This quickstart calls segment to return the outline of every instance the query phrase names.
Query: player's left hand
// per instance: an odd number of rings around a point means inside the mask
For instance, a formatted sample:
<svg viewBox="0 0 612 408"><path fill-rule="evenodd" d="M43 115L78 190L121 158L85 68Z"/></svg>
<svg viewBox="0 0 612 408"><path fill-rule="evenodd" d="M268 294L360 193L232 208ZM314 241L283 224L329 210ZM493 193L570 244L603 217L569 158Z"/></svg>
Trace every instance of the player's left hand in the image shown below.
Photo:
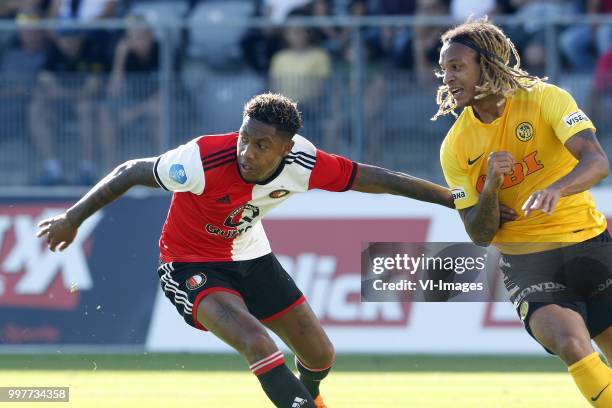
<svg viewBox="0 0 612 408"><path fill-rule="evenodd" d="M545 189L537 191L531 194L522 207L525 217L527 217L534 211L538 210L551 215L561 197L561 191L550 187Z"/></svg>
<svg viewBox="0 0 612 408"><path fill-rule="evenodd" d="M506 222L516 220L518 217L517 213L512 208L501 203L499 204L500 214L500 226Z"/></svg>

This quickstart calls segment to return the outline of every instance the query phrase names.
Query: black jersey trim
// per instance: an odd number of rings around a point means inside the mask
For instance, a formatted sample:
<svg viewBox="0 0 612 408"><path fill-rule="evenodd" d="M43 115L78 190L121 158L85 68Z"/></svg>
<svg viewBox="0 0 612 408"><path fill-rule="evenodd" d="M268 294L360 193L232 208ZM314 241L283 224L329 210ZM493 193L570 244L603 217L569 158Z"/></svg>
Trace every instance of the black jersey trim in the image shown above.
<svg viewBox="0 0 612 408"><path fill-rule="evenodd" d="M298 151L298 152L291 151L290 154L291 155L300 155L305 156L311 159L316 161L316 156L311 155L306 153L302 151Z"/></svg>
<svg viewBox="0 0 612 408"><path fill-rule="evenodd" d="M162 188L167 191L171 191L162 183L161 179L158 174L158 165L161 159L161 156L157 158L157 159L155 162L153 171L154 177L156 181L159 185Z"/></svg>
<svg viewBox="0 0 612 408"><path fill-rule="evenodd" d="M222 149L213 153L201 156L201 160L204 161L210 160L217 156L223 155L230 151L234 150L235 152L236 148L235 146L227 148L223 149Z"/></svg>
<svg viewBox="0 0 612 408"><path fill-rule="evenodd" d="M285 159L285 163L288 164L292 164L294 163L299 165L309 170L313 170L314 166L314 164L311 164L307 162L303 161L302 162L300 158L294 158L290 159Z"/></svg>
<svg viewBox="0 0 612 408"><path fill-rule="evenodd" d="M264 185L268 184L278 177L283 170L285 166L285 161L281 160L278 166L275 170L269 177L262 181L256 182L251 181L244 179L240 170L239 164L240 163L236 162L236 167L239 175L243 182L250 184Z"/></svg>
<svg viewBox="0 0 612 408"><path fill-rule="evenodd" d="M255 183L259 185L264 185L268 184L278 177L283 170L285 165L284 160L281 160L278 166L275 170L269 177L262 181Z"/></svg>
<svg viewBox="0 0 612 408"><path fill-rule="evenodd" d="M311 156L305 154L301 154L297 153L299 154L289 154L286 158L293 159L299 159L303 161L305 163L313 165L317 162L315 158L311 158Z"/></svg>
<svg viewBox="0 0 612 408"><path fill-rule="evenodd" d="M224 161L229 158L233 158L237 156L235 152L228 152L226 153L218 156L212 159L211 159L207 157L203 159L202 160L202 164L203 166L207 166L211 165L220 161Z"/></svg>
<svg viewBox="0 0 612 408"><path fill-rule="evenodd" d="M204 172L209 171L215 168L225 165L234 161L236 161L236 157L234 156L233 156L228 159L226 157L226 160L212 164L209 164L208 167L204 167Z"/></svg>
<svg viewBox="0 0 612 408"><path fill-rule="evenodd" d="M352 186L356 177L357 171L358 166L357 163L353 161L352 164L353 164L353 168L348 182L346 187L342 190L340 191L348 191Z"/></svg>

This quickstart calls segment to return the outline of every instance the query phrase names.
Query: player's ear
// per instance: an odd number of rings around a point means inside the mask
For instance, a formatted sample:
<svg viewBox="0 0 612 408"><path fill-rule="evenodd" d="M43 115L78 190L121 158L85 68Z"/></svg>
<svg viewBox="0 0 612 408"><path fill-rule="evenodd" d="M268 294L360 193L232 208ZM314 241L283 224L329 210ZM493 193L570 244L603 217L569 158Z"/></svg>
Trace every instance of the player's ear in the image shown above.
<svg viewBox="0 0 612 408"><path fill-rule="evenodd" d="M294 145L294 142L291 138L286 144L283 150L283 156L287 156L291 151Z"/></svg>

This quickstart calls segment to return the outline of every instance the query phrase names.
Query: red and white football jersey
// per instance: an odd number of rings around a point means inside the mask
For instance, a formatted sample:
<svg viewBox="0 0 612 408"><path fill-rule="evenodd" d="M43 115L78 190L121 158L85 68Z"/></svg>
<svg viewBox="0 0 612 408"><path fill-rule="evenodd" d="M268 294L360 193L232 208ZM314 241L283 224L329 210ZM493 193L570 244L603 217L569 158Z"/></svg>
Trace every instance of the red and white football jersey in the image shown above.
<svg viewBox="0 0 612 408"><path fill-rule="evenodd" d="M346 191L351 187L357 172L357 164L343 157L327 153L318 149L304 137L295 134L293 149L269 179L258 183L245 182L239 172L237 160L237 148L238 133L220 135L201 136L159 156L154 165L154 176L161 188L174 192L166 221L163 227L159 244L162 262L200 262L249 260L268 254L271 249L261 222L266 213L294 194L304 192L310 189L322 189L330 191Z"/></svg>

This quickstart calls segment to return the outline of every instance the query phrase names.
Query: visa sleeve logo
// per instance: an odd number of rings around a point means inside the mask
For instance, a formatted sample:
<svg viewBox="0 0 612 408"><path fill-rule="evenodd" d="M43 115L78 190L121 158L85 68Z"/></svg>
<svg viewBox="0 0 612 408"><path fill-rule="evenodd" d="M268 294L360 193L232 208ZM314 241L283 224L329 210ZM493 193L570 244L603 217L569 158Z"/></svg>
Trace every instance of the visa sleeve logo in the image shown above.
<svg viewBox="0 0 612 408"><path fill-rule="evenodd" d="M581 122L588 122L591 120L580 110L578 110L564 117L563 118L565 124L568 128L573 126Z"/></svg>
<svg viewBox="0 0 612 408"><path fill-rule="evenodd" d="M459 187L451 190L453 200L457 200L461 199L466 198L466 194L464 189L463 187Z"/></svg>
<svg viewBox="0 0 612 408"><path fill-rule="evenodd" d="M179 164L174 164L170 167L169 174L170 179L180 184L185 184L186 180L187 182L187 177L185 169L184 169L183 165Z"/></svg>

